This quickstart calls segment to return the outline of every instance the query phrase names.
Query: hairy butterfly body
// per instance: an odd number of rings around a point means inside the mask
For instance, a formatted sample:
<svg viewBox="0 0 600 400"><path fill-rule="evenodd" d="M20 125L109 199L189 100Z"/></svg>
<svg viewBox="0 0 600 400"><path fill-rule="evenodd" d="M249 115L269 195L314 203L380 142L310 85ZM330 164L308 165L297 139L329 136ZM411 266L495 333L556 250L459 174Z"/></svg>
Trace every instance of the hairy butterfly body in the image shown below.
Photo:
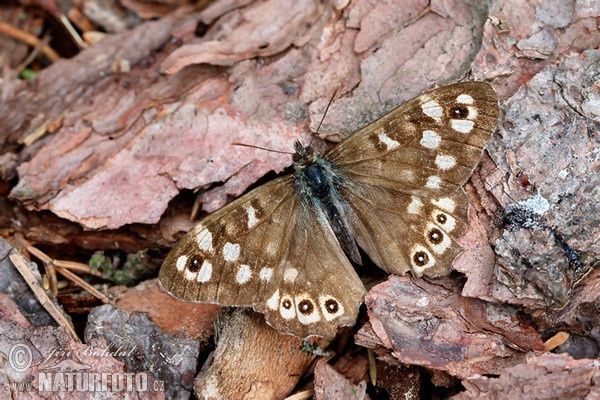
<svg viewBox="0 0 600 400"><path fill-rule="evenodd" d="M411 100L340 142L324 156L315 155L296 142L293 174L281 177L261 186L205 218L175 246L164 262L159 275L162 286L176 297L186 300L236 306L250 306L264 314L268 323L280 332L303 337L314 335L328 337L334 336L339 326L354 324L365 290L349 260L361 263L360 248L381 268L389 273L403 274L410 270L415 276L437 276L449 273L454 259L462 250L455 240L466 230L468 202L461 188L474 169L497 123L499 112L496 93L489 84L473 82L446 86Z"/></svg>

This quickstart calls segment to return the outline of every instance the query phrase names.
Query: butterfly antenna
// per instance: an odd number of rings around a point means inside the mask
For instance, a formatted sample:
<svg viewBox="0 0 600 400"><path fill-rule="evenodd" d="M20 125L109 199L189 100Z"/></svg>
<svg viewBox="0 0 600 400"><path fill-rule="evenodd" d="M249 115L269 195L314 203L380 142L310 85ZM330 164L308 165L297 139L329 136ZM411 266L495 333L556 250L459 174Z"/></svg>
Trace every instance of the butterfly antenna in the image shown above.
<svg viewBox="0 0 600 400"><path fill-rule="evenodd" d="M289 154L293 155L296 153L285 151L276 150L254 145L237 142L233 142L229 144L232 145L246 147L253 148L262 150L272 152L283 154ZM335 89L327 105L322 117L316 130L315 135L318 134L320 128L325 118L330 107L334 100L340 86L339 84ZM311 146L314 139L314 136L308 146L309 147Z"/></svg>
<svg viewBox="0 0 600 400"><path fill-rule="evenodd" d="M267 148L255 145L237 142L233 142L229 144L232 145L246 147L253 148L270 152L278 153L283 154L288 154L293 155L294 153L293 152L283 151Z"/></svg>
<svg viewBox="0 0 600 400"><path fill-rule="evenodd" d="M324 120L330 107L334 100L339 88L341 88L340 87L339 83L334 90L334 91L328 102L328 103L321 119L315 132L315 135L317 135ZM314 141L314 136L310 143L309 142L309 148L312 144L313 139Z"/></svg>

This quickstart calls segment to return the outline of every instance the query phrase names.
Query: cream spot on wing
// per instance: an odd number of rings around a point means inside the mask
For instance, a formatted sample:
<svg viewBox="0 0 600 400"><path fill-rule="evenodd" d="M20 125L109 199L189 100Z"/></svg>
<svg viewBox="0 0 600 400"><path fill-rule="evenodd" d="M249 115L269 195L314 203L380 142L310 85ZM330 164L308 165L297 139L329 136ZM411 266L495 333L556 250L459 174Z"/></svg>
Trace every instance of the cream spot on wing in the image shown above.
<svg viewBox="0 0 600 400"><path fill-rule="evenodd" d="M468 107L469 112L468 119L473 120L477 117L478 114L476 108L474 107Z"/></svg>
<svg viewBox="0 0 600 400"><path fill-rule="evenodd" d="M427 224L425 231L425 238L430 247L436 254L440 255L444 253L451 245L451 241L448 235L444 233L433 224L429 223L431 224Z"/></svg>
<svg viewBox="0 0 600 400"><path fill-rule="evenodd" d="M236 282L241 285L247 283L250 279L252 275L252 272L249 266L245 264L241 264L238 269L238 271L236 275Z"/></svg>
<svg viewBox="0 0 600 400"><path fill-rule="evenodd" d="M397 172L398 179L403 182L412 182L416 179L415 177L415 173L411 170L406 169Z"/></svg>
<svg viewBox="0 0 600 400"><path fill-rule="evenodd" d="M273 268L270 268L264 267L260 270L259 275L260 279L264 281L269 282L271 279L273 272Z"/></svg>
<svg viewBox="0 0 600 400"><path fill-rule="evenodd" d="M410 258L411 266L417 277L421 276L425 270L434 266L435 264L435 260L430 252L424 246L416 244L412 247L410 251Z"/></svg>
<svg viewBox="0 0 600 400"><path fill-rule="evenodd" d="M184 278L187 280L195 280L197 276L198 272L193 272L188 269L185 269L184 272Z"/></svg>
<svg viewBox="0 0 600 400"><path fill-rule="evenodd" d="M437 122L441 118L443 114L443 110L442 108L437 101L433 100L429 100L421 105L423 113L428 116L435 119Z"/></svg>
<svg viewBox="0 0 600 400"><path fill-rule="evenodd" d="M265 250L268 256L272 257L276 256L277 248L277 244L274 242L269 242L266 246Z"/></svg>
<svg viewBox="0 0 600 400"><path fill-rule="evenodd" d="M302 293L295 296L296 312L299 322L305 325L317 322L321 319L316 305L312 298L306 293Z"/></svg>
<svg viewBox="0 0 600 400"><path fill-rule="evenodd" d="M441 137L434 131L430 130L425 130L424 132L423 130L423 135L421 140L420 143L423 147L431 149L436 149L439 145L441 141Z"/></svg>
<svg viewBox="0 0 600 400"><path fill-rule="evenodd" d="M390 138L387 134L384 133L380 133L378 137L380 142L384 144L388 150L398 147L400 144L396 141Z"/></svg>
<svg viewBox="0 0 600 400"><path fill-rule="evenodd" d="M210 280L212 273L212 264L206 260L205 259L198 273L197 280L197 281L202 283L207 282Z"/></svg>
<svg viewBox="0 0 600 400"><path fill-rule="evenodd" d="M280 297L279 293L279 289L278 288L274 294L267 300L267 307L272 310L277 310L279 307L279 297Z"/></svg>
<svg viewBox="0 0 600 400"><path fill-rule="evenodd" d="M436 155L435 163L438 167L439 168L443 170L447 170L452 168L457 165L456 164L456 160L453 156L447 155L438 155L437 157Z"/></svg>
<svg viewBox="0 0 600 400"><path fill-rule="evenodd" d="M223 255L225 261L230 262L235 262L239 258L240 250L240 245L238 244L234 244L227 242L223 247L222 251Z"/></svg>
<svg viewBox="0 0 600 400"><path fill-rule="evenodd" d="M205 229L202 229L198 234L196 237L196 240L198 244L200 250L209 252L213 252L212 238L213 240L212 234L209 230Z"/></svg>
<svg viewBox="0 0 600 400"><path fill-rule="evenodd" d="M188 257L185 255L179 256L176 262L176 267L178 271L183 271L187 263Z"/></svg>
<svg viewBox="0 0 600 400"><path fill-rule="evenodd" d="M298 274L298 270L294 268L286 268L283 278L286 283L290 283L294 282Z"/></svg>
<svg viewBox="0 0 600 400"><path fill-rule="evenodd" d="M443 198L438 199L440 200L432 200L431 202L438 207L442 209L451 213L455 211L456 203L452 199L445 197Z"/></svg>
<svg viewBox="0 0 600 400"><path fill-rule="evenodd" d="M253 206L249 206L246 210L248 218L248 228L251 228L255 226L259 221L257 217L256 216L256 211Z"/></svg>
<svg viewBox="0 0 600 400"><path fill-rule="evenodd" d="M279 307L280 314L284 319L288 320L293 318L297 315L296 314L295 308L292 297L288 295L283 295L280 300Z"/></svg>
<svg viewBox="0 0 600 400"><path fill-rule="evenodd" d="M411 214L420 214L423 203L418 198L414 197L412 197L412 201L411 202L407 208L407 212Z"/></svg>
<svg viewBox="0 0 600 400"><path fill-rule="evenodd" d="M474 100L473 97L467 94L460 94L456 99L457 102L463 104L469 104L469 105L473 104Z"/></svg>
<svg viewBox="0 0 600 400"><path fill-rule="evenodd" d="M441 179L437 176L429 176L426 183L426 187L432 189L440 189Z"/></svg>
<svg viewBox="0 0 600 400"><path fill-rule="evenodd" d="M451 119L451 125L454 130L458 132L466 134L470 132L473 128L474 126L474 122L470 120Z"/></svg>
<svg viewBox="0 0 600 400"><path fill-rule="evenodd" d="M340 301L334 297L329 295L320 295L319 298L319 304L323 315L328 322L344 314L344 308Z"/></svg>

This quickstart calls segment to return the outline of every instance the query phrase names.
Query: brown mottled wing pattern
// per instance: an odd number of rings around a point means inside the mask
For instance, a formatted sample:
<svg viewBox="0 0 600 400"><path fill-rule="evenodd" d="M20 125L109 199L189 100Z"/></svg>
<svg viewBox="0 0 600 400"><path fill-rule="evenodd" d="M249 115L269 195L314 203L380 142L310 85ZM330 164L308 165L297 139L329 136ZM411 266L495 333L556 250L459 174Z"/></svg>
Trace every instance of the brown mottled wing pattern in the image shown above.
<svg viewBox="0 0 600 400"><path fill-rule="evenodd" d="M335 163L339 175L343 177L339 190L348 205L352 232L359 245L378 266L391 273L402 274L410 270L416 275L438 276L449 273L453 259L462 251L456 240L465 231L467 222L467 200L461 188L473 171L497 123L499 111L497 97L492 87L484 83L470 82L443 87L409 101L354 134L331 150L326 157Z"/></svg>
<svg viewBox="0 0 600 400"><path fill-rule="evenodd" d="M335 336L338 326L354 324L365 289L341 248L322 212L302 201L295 193L292 176L277 179L258 188L207 217L183 238L173 249L163 264L159 277L162 286L173 295L184 300L236 306L251 306L265 315L267 322L280 332L303 337L314 335L329 337Z"/></svg>

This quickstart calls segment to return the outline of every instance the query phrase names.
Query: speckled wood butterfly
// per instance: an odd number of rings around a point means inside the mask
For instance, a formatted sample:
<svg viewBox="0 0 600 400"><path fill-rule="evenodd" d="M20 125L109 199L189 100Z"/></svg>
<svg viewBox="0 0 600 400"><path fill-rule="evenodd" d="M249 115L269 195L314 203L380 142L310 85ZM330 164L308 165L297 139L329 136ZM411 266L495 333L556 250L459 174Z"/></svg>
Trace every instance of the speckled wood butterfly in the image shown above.
<svg viewBox="0 0 600 400"><path fill-rule="evenodd" d="M293 173L276 179L255 189L205 218L176 245L164 261L159 277L164 288L176 297L186 300L236 306L250 306L264 314L268 323L280 332L305 337L313 335L332 337L339 326L354 324L365 290L350 261L361 263L360 247L380 267L388 273L401 274L411 271L414 276L440 276L450 272L453 260L462 250L455 240L466 231L468 201L461 188L472 172L497 123L499 112L497 95L487 83L472 82L451 85L429 92L407 102L339 143L324 156L316 155L296 142Z"/></svg>

